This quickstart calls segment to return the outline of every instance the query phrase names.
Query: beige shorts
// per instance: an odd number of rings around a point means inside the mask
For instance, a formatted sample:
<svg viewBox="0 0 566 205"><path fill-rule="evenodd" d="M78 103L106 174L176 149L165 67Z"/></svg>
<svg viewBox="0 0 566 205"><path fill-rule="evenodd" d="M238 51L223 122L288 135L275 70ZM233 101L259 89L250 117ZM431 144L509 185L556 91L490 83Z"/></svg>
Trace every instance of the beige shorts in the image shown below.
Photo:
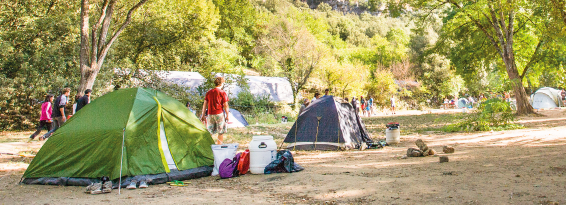
<svg viewBox="0 0 566 205"><path fill-rule="evenodd" d="M223 134L227 132L227 124L225 120L224 113L220 113L222 114L214 115L209 115L207 118L207 127L208 131L212 134Z"/></svg>

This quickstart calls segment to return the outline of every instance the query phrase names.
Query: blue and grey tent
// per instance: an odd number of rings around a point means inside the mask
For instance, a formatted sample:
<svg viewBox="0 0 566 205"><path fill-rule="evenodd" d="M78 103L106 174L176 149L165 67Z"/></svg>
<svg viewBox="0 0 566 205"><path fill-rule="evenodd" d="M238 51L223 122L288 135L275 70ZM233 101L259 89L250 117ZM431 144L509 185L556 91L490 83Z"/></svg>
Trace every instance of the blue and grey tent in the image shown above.
<svg viewBox="0 0 566 205"><path fill-rule="evenodd" d="M327 150L350 149L359 149L363 144L372 142L363 122L350 103L340 98L332 96L325 96L317 100L310 105L300 115L283 142L288 143L288 149L309 150Z"/></svg>
<svg viewBox="0 0 566 205"><path fill-rule="evenodd" d="M232 128L245 127L249 125L245 118L244 117L239 111L232 108L230 108L229 116L229 120L227 126L228 128Z"/></svg>

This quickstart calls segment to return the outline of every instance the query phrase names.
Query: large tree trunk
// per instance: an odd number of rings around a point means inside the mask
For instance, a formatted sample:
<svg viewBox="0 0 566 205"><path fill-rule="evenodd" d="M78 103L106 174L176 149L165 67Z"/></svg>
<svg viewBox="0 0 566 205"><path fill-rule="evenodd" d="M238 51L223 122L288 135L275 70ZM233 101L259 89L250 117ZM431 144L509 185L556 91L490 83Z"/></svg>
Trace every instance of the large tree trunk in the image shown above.
<svg viewBox="0 0 566 205"><path fill-rule="evenodd" d="M79 83L78 92L79 95L82 95L86 89L92 89L93 86L96 79L96 77L99 71L99 69L96 64L93 66L87 67L83 69L81 69L81 78Z"/></svg>
<svg viewBox="0 0 566 205"><path fill-rule="evenodd" d="M520 115L533 114L534 112L533 107L530 105L528 96L523 85L522 78L521 78L515 65L515 62L510 59L506 59L508 60L505 62L508 75L512 83L516 101L517 103L517 114Z"/></svg>
<svg viewBox="0 0 566 205"><path fill-rule="evenodd" d="M517 114L520 115L533 114L534 110L530 104L522 82L523 75L520 75L517 69L516 64L513 45L514 41L514 26L515 14L513 9L509 10L507 14L507 18L506 20L503 12L497 14L495 8L490 4L489 4L491 19L488 18L495 31L499 44L486 31L486 34L492 41L505 65L508 76L512 83L514 89L517 105ZM525 67L524 74L528 68L528 67ZM537 50L541 44L540 42ZM536 55L536 49L534 55Z"/></svg>

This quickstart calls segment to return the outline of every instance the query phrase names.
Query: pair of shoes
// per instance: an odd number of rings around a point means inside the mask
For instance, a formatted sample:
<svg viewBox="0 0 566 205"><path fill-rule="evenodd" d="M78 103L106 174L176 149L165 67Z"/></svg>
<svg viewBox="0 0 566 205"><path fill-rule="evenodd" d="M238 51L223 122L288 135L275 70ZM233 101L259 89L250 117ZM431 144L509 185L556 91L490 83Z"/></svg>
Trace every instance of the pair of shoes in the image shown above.
<svg viewBox="0 0 566 205"><path fill-rule="evenodd" d="M102 188L102 183L92 183L91 185L87 186L85 193L95 194L99 194L103 193Z"/></svg>
<svg viewBox="0 0 566 205"><path fill-rule="evenodd" d="M137 181L135 180L131 180L130 184L125 188L127 189L136 189Z"/></svg>
<svg viewBox="0 0 566 205"><path fill-rule="evenodd" d="M38 141L43 141L45 138L42 136L38 138L40 140Z"/></svg>
<svg viewBox="0 0 566 205"><path fill-rule="evenodd" d="M105 193L110 193L112 190L112 181L105 181L102 186L102 192Z"/></svg>

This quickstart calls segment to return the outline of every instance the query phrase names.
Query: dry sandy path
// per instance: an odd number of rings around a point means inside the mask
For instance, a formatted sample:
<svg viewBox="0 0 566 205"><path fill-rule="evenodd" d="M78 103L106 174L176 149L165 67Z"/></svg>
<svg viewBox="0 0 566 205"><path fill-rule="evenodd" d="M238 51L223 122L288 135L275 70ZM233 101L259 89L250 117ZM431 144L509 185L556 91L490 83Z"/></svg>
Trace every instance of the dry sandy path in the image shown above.
<svg viewBox="0 0 566 205"><path fill-rule="evenodd" d="M215 176L192 180L188 187L170 187L166 185L155 185L143 190L124 190L120 196L116 190L109 194L101 195L90 195L82 193L84 187L69 187L26 185L17 185L24 168L7 169L0 173L0 204L177 204L359 204L551 204L555 203L566 204L566 124L563 113L548 118L526 118L521 121L533 128L509 131L472 133L440 134L403 136L401 144L375 150L332 152L295 152L295 161L305 167L305 171L290 174L250 175L220 181ZM457 151L453 154L440 154L450 157L449 163L439 163L439 157L427 157L400 159L408 147L415 147L414 143L415 139L423 139L429 146L442 153L442 145L452 145Z"/></svg>

